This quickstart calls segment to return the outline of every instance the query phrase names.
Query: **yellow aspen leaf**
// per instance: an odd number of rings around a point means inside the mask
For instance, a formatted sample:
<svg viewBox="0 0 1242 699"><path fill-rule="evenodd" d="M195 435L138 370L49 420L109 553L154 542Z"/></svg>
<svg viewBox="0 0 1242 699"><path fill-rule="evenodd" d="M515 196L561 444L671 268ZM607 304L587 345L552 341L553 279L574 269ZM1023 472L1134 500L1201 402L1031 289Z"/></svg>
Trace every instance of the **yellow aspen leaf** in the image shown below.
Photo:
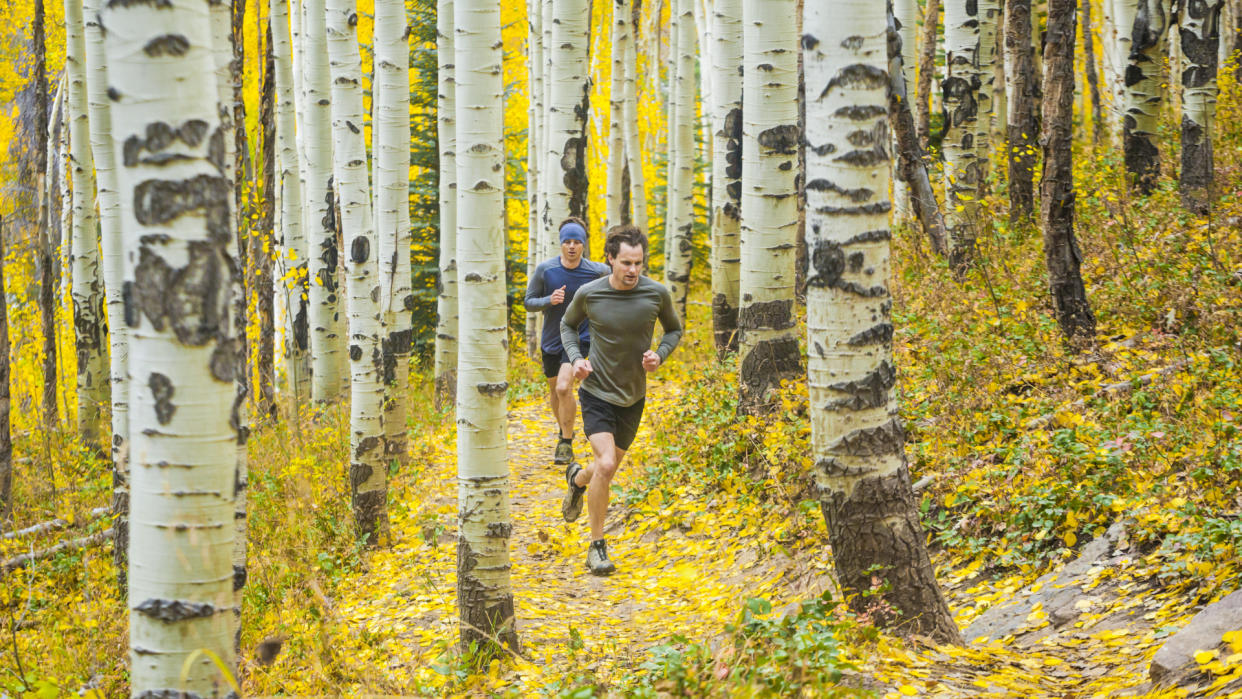
<svg viewBox="0 0 1242 699"><path fill-rule="evenodd" d="M1064 534L1063 538L1066 545L1072 547L1076 544L1077 538L1074 532L1071 531Z"/></svg>
<svg viewBox="0 0 1242 699"><path fill-rule="evenodd" d="M1195 662L1200 665L1204 665L1210 662L1217 657L1218 651L1214 649L1210 650L1200 650L1195 652L1194 655Z"/></svg>
<svg viewBox="0 0 1242 699"><path fill-rule="evenodd" d="M910 685L902 685L897 689L902 695L909 696L914 696L918 694L918 690L914 687Z"/></svg>

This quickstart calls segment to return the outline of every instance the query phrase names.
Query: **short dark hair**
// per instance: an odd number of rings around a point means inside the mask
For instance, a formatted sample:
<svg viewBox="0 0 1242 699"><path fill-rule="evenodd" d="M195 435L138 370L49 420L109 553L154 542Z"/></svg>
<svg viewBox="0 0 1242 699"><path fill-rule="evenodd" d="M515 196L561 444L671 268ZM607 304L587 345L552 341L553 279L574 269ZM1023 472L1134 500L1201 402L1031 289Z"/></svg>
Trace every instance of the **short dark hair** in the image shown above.
<svg viewBox="0 0 1242 699"><path fill-rule="evenodd" d="M621 243L642 248L645 260L648 250L648 240L646 235L634 225L622 224L613 227L608 231L604 248L605 258L615 258L619 253Z"/></svg>
<svg viewBox="0 0 1242 699"><path fill-rule="evenodd" d="M569 216L558 224L557 229L558 233L567 223L575 223L582 227L584 231L588 230L586 222L578 216Z"/></svg>

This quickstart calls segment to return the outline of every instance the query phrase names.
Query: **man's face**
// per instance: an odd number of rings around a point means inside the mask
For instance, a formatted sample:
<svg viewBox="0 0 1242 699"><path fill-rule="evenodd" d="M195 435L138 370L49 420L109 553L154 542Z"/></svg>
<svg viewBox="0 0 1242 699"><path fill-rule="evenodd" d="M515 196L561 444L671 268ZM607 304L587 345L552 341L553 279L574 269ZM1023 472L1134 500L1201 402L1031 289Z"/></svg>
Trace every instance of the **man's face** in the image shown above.
<svg viewBox="0 0 1242 699"><path fill-rule="evenodd" d="M561 242L561 252L564 259L570 262L580 259L583 251L583 242L571 239Z"/></svg>
<svg viewBox="0 0 1242 699"><path fill-rule="evenodd" d="M629 289L635 287L643 270L644 255L642 246L635 246L622 242L616 255L609 260L612 267L613 286L620 289Z"/></svg>

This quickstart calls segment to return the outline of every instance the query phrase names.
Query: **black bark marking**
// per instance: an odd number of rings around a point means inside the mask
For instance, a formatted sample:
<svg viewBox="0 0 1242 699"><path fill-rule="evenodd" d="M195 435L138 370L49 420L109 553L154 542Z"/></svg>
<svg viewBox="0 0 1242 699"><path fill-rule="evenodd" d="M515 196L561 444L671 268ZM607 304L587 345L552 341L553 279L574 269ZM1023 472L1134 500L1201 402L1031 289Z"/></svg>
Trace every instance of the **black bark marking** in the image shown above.
<svg viewBox="0 0 1242 699"><path fill-rule="evenodd" d="M497 646L502 645L515 653L520 651L514 623L514 602L511 594L493 603L488 603L491 597L487 589L472 572L478 567L478 557L464 537L459 537L457 552L457 604L462 613L461 645L466 648L473 643L492 650L498 650Z"/></svg>
<svg viewBox="0 0 1242 699"><path fill-rule="evenodd" d="M365 236L356 236L351 243L351 261L356 264L365 263L369 257L370 253L370 240Z"/></svg>
<svg viewBox="0 0 1242 699"><path fill-rule="evenodd" d="M891 363L884 361L874 370L857 380L830 384L828 388L845 394L849 397L827 401L824 410L835 411L845 409L854 411L885 406L888 402L891 391L895 384L896 376L895 369Z"/></svg>
<svg viewBox="0 0 1242 699"><path fill-rule="evenodd" d="M872 65L862 64L852 64L840 70L829 81L821 92L819 99L825 98L832 89L838 87L842 88L879 89L888 87L889 77L887 71ZM859 46L861 46L861 38L859 37Z"/></svg>
<svg viewBox="0 0 1242 699"><path fill-rule="evenodd" d="M894 330L892 323L882 323L858 333L848 339L847 344L854 347L878 344L887 344L891 342Z"/></svg>
<svg viewBox="0 0 1242 699"><path fill-rule="evenodd" d="M241 340L237 338L232 338L227 341L219 342L213 350L209 363L212 376L217 380L223 382L233 381L238 375L238 369L243 358Z"/></svg>
<svg viewBox="0 0 1242 699"><path fill-rule="evenodd" d="M876 194L873 190L865 188L853 189L845 189L834 183L822 178L818 178L808 182L806 186L806 191L827 192L835 192L855 203L862 203L872 198Z"/></svg>
<svg viewBox="0 0 1242 699"><path fill-rule="evenodd" d="M503 522L488 523L485 536L489 538L495 538L506 539L510 538L512 531L512 524Z"/></svg>
<svg viewBox="0 0 1242 699"><path fill-rule="evenodd" d="M167 622L174 622L200 618L208 618L223 610L209 603L202 603L185 600L178 600L156 599L152 598L144 601L132 609L145 616Z"/></svg>
<svg viewBox="0 0 1242 699"><path fill-rule="evenodd" d="M887 108L883 106L873 105L868 105L862 106L854 105L840 108L834 112L833 116L835 117L858 121L873 119L887 115Z"/></svg>
<svg viewBox="0 0 1242 699"><path fill-rule="evenodd" d="M585 157L586 139L577 136L566 139L564 144L560 163L562 170L562 181L569 194L569 215L586 219L586 209L587 186L588 182L585 166Z"/></svg>
<svg viewBox="0 0 1242 699"><path fill-rule="evenodd" d="M463 281L468 282L480 282L484 280L482 276L475 272L467 272L462 279Z"/></svg>
<svg viewBox="0 0 1242 699"><path fill-rule="evenodd" d="M363 353L362 349L359 345L355 344L351 344L349 347L349 356L352 361L360 361Z"/></svg>
<svg viewBox="0 0 1242 699"><path fill-rule="evenodd" d="M179 34L169 34L157 37L148 42L143 48L144 53L153 58L164 56L172 56L177 57L185 55L191 46L187 38Z"/></svg>
<svg viewBox="0 0 1242 699"><path fill-rule="evenodd" d="M792 337L784 337L759 342L743 359L740 370L739 378L749 402L756 403L762 400L769 389L777 387L782 379L798 375L801 371L800 354L797 339Z"/></svg>
<svg viewBox="0 0 1242 699"><path fill-rule="evenodd" d="M792 310L793 301L789 299L748 304L739 310L737 323L738 327L744 330L765 329L785 329L794 327L796 323Z"/></svg>
<svg viewBox="0 0 1242 699"><path fill-rule="evenodd" d="M141 6L148 6L157 9L168 9L172 7L172 0L109 0L107 6L109 9L126 8Z"/></svg>
<svg viewBox="0 0 1242 699"><path fill-rule="evenodd" d="M946 105L952 103L956 104L951 114L945 111L946 117L943 134L947 134L949 127L961 127L969 121L976 119L978 113L977 92L981 85L978 78L974 76L969 80L960 76L951 76L942 82L942 103Z"/></svg>
<svg viewBox="0 0 1242 699"><path fill-rule="evenodd" d="M815 207L815 211L820 214L828 216L843 215L872 215L887 214L891 209L891 202L887 201L883 201L856 207L843 207L825 206Z"/></svg>
<svg viewBox="0 0 1242 699"><path fill-rule="evenodd" d="M716 294L713 299L712 312L715 343L718 354L723 356L726 352L735 352L738 347L738 309L730 305L727 297L723 294Z"/></svg>
<svg viewBox="0 0 1242 699"><path fill-rule="evenodd" d="M202 346L221 336L227 328L228 312L231 297L229 261L223 259L219 246L203 241L189 243L189 259L185 268L173 269L146 245L140 249L139 260L135 268L135 298L138 310L145 314L156 330L163 331L166 319L180 342L190 346Z"/></svg>
<svg viewBox="0 0 1242 699"><path fill-rule="evenodd" d="M762 131L757 138L760 148L766 150L768 155L797 155L801 134L801 130L797 124L785 124Z"/></svg>
<svg viewBox="0 0 1242 699"><path fill-rule="evenodd" d="M1160 172L1160 158L1158 149L1152 140L1151 135L1139 132L1134 117L1128 114L1124 118L1124 135L1123 139L1124 159L1127 171L1135 176L1138 188L1145 196L1153 191Z"/></svg>
<svg viewBox="0 0 1242 699"><path fill-rule="evenodd" d="M380 437L372 435L362 438L358 443L354 451L354 458L360 459L376 450L382 446L382 441Z"/></svg>
<svg viewBox="0 0 1242 699"><path fill-rule="evenodd" d="M482 395L490 397L498 397L504 395L508 387L508 382L500 382L498 383L480 383L476 385L476 390Z"/></svg>
<svg viewBox="0 0 1242 699"><path fill-rule="evenodd" d="M801 45L804 50L813 50L820 42L817 38L809 34L804 34L801 38Z"/></svg>
<svg viewBox="0 0 1242 699"><path fill-rule="evenodd" d="M864 466L848 466L833 458L829 457L818 460L815 464L815 468L826 476L831 477L858 477L875 471L875 468Z"/></svg>
<svg viewBox="0 0 1242 699"><path fill-rule="evenodd" d="M234 592L238 591L244 588L247 581L248 575L247 570L245 566L239 566L233 565L233 588Z"/></svg>
<svg viewBox="0 0 1242 699"><path fill-rule="evenodd" d="M839 284L841 277L845 270L845 256L841 245L831 241L821 239L814 241L814 246L811 252L811 273L806 280L807 286L819 288L834 288Z"/></svg>
<svg viewBox="0 0 1242 699"><path fill-rule="evenodd" d="M897 419L893 419L876 427L859 429L848 433L839 439L831 448L833 452L855 457L871 457L901 455L904 449L905 433L903 426Z"/></svg>
<svg viewBox="0 0 1242 699"><path fill-rule="evenodd" d="M352 491L356 493L359 487L368 481L371 477L373 473L373 469L369 464L361 463L351 463L350 468L350 480Z"/></svg>
<svg viewBox="0 0 1242 699"><path fill-rule="evenodd" d="M162 425L168 425L176 411L176 407L171 401L176 389L169 378L161 373L154 372L149 375L148 386L154 399L154 408L158 423Z"/></svg>

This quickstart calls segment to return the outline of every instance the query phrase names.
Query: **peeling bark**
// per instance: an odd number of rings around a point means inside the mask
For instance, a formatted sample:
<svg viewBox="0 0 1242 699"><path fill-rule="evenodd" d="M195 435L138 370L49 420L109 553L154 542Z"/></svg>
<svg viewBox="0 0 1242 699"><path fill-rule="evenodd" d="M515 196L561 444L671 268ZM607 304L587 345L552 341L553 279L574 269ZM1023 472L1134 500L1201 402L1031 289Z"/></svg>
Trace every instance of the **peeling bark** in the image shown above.
<svg viewBox="0 0 1242 699"><path fill-rule="evenodd" d="M1084 59L1086 79L1089 87L1092 112L1093 141L1097 146L1102 142L1104 126L1105 127L1101 101L1098 72L1097 72L1091 0L1080 0L1080 11L1083 41Z"/></svg>
<svg viewBox="0 0 1242 699"><path fill-rule="evenodd" d="M1220 42L1220 25L1222 0L1181 0L1180 41L1183 55L1187 64L1182 75L1181 162L1180 188L1184 207L1201 215L1209 211L1214 169L1212 134L1215 123L1215 108L1217 91L1218 49Z"/></svg>
<svg viewBox="0 0 1242 699"><path fill-rule="evenodd" d="M979 61L980 41L978 8L975 0L948 0L945 9L946 78L942 81L944 128L942 145L945 161L944 169L946 198L945 219L950 249L949 257L951 267L958 276L974 258L978 202L982 170L976 141L981 117Z"/></svg>
<svg viewBox="0 0 1242 699"><path fill-rule="evenodd" d="M1051 293L1056 316L1063 333L1070 342L1079 344L1092 341L1095 330L1095 321L1087 299L1081 273L1081 256L1074 233L1075 199L1072 163L1072 133L1074 80L1075 0L1050 0L1047 36L1044 54L1043 115L1041 139L1044 159L1044 172L1041 184L1041 225Z"/></svg>
<svg viewBox="0 0 1242 699"><path fill-rule="evenodd" d="M1132 28L1130 51L1124 78L1124 105L1123 140L1125 166L1137 190L1144 195L1151 193L1160 174L1160 155L1155 141L1164 89L1161 84L1161 66L1164 60L1164 45L1170 17L1169 0L1139 0Z"/></svg>
<svg viewBox="0 0 1242 699"><path fill-rule="evenodd" d="M1012 223L1029 220L1034 212L1034 170L1036 162L1038 115L1036 111L1040 97L1040 87L1036 79L1033 65L1034 53L1030 38L1032 29L1031 0L1007 0L1005 16L1005 35L1004 39L1008 96L1008 144L1006 156L1008 168L1008 190L1010 202L1010 219Z"/></svg>
<svg viewBox="0 0 1242 699"><path fill-rule="evenodd" d="M925 149L929 146L930 126L930 107L933 77L936 71L935 61L937 28L940 21L940 0L927 0L925 7L918 70L917 93L915 97L916 109L916 129L920 145Z"/></svg>

